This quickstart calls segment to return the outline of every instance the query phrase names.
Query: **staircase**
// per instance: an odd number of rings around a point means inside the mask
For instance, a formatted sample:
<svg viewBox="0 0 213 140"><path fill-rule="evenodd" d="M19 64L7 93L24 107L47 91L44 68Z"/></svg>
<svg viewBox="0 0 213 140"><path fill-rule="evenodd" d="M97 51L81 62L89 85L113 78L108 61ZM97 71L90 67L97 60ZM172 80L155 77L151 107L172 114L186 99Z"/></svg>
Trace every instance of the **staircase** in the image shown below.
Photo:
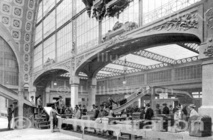
<svg viewBox="0 0 213 140"><path fill-rule="evenodd" d="M35 128L40 129L50 129L50 125L49 116L45 111L41 111L41 113L37 113L35 116Z"/></svg>

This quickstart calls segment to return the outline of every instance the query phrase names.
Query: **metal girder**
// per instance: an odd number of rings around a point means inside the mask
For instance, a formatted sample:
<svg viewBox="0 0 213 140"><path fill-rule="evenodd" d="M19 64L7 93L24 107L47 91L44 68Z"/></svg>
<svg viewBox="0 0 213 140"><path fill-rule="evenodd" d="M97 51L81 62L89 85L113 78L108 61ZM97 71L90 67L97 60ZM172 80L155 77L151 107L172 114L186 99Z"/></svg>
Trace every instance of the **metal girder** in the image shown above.
<svg viewBox="0 0 213 140"><path fill-rule="evenodd" d="M138 69L131 69L126 71L127 74L131 73L140 72L142 70Z"/></svg>
<svg viewBox="0 0 213 140"><path fill-rule="evenodd" d="M184 48L196 53L199 54L199 45L195 43L179 43L176 45L178 45Z"/></svg>
<svg viewBox="0 0 213 140"><path fill-rule="evenodd" d="M126 62L122 60L116 60L111 63L123 66L125 65L125 66L137 69L146 69L146 66L144 65L139 64L131 62L126 61Z"/></svg>
<svg viewBox="0 0 213 140"><path fill-rule="evenodd" d="M108 74L98 73L96 76L98 79L109 77L113 76L110 74Z"/></svg>
<svg viewBox="0 0 213 140"><path fill-rule="evenodd" d="M149 59L160 62L170 64L174 64L175 62L175 60L171 58L164 56L151 52L144 50L139 50L141 51L133 52L132 54L143 57Z"/></svg>
<svg viewBox="0 0 213 140"><path fill-rule="evenodd" d="M65 73L60 75L62 77L70 77L70 74L69 73Z"/></svg>
<svg viewBox="0 0 213 140"><path fill-rule="evenodd" d="M192 57L185 58L177 60L176 60L175 64L181 64L188 63L199 60L198 56L194 56Z"/></svg>
<svg viewBox="0 0 213 140"><path fill-rule="evenodd" d="M100 70L102 71L109 72L123 74L124 72L124 70L117 69L106 67L105 67Z"/></svg>

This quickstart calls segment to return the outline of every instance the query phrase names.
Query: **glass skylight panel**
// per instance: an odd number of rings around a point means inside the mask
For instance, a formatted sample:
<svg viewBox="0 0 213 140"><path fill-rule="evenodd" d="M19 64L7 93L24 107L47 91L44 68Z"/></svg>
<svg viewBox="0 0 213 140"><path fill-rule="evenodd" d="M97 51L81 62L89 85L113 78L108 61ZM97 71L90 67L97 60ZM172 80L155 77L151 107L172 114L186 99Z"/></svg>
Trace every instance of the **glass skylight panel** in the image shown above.
<svg viewBox="0 0 213 140"><path fill-rule="evenodd" d="M104 74L111 74L111 72L101 71L100 71L97 73Z"/></svg>
<svg viewBox="0 0 213 140"><path fill-rule="evenodd" d="M106 67L117 69L122 70L124 70L124 66L113 64L108 64ZM125 67L128 69L126 70L134 69L130 67Z"/></svg>
<svg viewBox="0 0 213 140"><path fill-rule="evenodd" d="M156 61L142 57L143 56L138 56L131 54L129 54L125 56L120 58L120 60L125 60L126 58L126 62L127 61L139 64L148 66L149 65L153 65L161 63L161 62Z"/></svg>
<svg viewBox="0 0 213 140"><path fill-rule="evenodd" d="M160 46L152 48L146 49L148 51L161 55L171 58L176 60L190 57L197 56L198 54L182 47L178 45L174 44L170 45L168 45Z"/></svg>

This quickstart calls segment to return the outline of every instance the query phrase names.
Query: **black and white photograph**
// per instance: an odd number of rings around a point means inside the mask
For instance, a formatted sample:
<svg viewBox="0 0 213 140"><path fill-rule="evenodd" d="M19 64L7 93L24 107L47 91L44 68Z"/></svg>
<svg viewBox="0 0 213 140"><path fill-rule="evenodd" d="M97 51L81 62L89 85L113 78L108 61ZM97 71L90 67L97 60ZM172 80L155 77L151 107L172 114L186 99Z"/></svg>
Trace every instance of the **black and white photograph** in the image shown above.
<svg viewBox="0 0 213 140"><path fill-rule="evenodd" d="M0 140L213 140L213 4L213 0L0 0Z"/></svg>

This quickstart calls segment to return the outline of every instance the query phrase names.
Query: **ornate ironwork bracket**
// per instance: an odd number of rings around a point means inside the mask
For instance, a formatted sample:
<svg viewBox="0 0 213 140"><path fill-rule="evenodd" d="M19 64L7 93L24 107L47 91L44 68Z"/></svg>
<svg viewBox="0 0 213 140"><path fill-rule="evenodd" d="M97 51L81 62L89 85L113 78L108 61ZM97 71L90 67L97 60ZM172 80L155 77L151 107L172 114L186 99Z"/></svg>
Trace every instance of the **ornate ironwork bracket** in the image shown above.
<svg viewBox="0 0 213 140"><path fill-rule="evenodd" d="M124 11L125 8L129 6L129 3L133 1L134 0L93 0L82 0L86 7L89 17L90 17L92 11L92 17L94 17L98 20L102 20L103 18L107 16L110 17L118 17L120 13Z"/></svg>

